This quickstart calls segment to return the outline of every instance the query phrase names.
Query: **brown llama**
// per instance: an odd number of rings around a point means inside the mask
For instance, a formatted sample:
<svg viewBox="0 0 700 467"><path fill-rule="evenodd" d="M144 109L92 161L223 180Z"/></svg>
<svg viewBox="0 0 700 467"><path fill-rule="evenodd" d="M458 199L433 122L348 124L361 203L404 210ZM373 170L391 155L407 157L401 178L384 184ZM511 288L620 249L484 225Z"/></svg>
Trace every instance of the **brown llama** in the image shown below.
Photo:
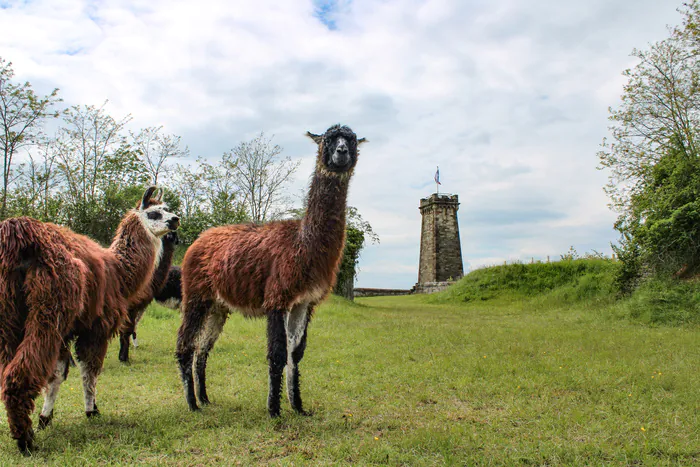
<svg viewBox="0 0 700 467"><path fill-rule="evenodd" d="M129 362L129 343L131 338L133 338L134 346L137 347L136 332L136 328L146 309L153 299L163 288L168 278L171 269L172 259L176 245L180 243L176 232L172 231L162 237L162 253L158 264L153 274L151 282L149 287L144 288L139 296L131 300L128 312L128 320L125 326L120 333L120 341L119 360L124 363Z"/></svg>
<svg viewBox="0 0 700 467"><path fill-rule="evenodd" d="M178 227L179 219L166 210L159 197L152 197L156 187L150 187L145 193L138 207L124 215L110 248L104 248L87 237L60 226L24 217L8 219L0 223L0 380L11 433L22 453L27 454L33 450L34 433L30 416L34 409L34 400L41 389L45 387L45 398L39 421L39 428L45 428L52 420L54 404L61 384L66 378L71 357L69 346L73 341L83 383L86 416L90 417L99 414L96 402L96 381L101 370L110 338L127 322L128 301L149 283L161 250L161 236Z"/></svg>
<svg viewBox="0 0 700 467"><path fill-rule="evenodd" d="M209 404L205 379L207 358L224 325L230 309L235 309L247 317L267 317L269 379L268 410L271 417L279 416L283 369L287 367L287 394L292 407L297 413L306 414L302 407L298 367L306 348L307 327L314 307L326 297L334 285L344 244L346 203L349 183L358 157L358 145L363 142L349 127L334 125L322 135L306 134L318 144L316 165L309 191L306 213L301 220L288 220L259 225L232 225L210 229L202 234L187 251L182 266L183 300L183 320L178 332L176 355L184 387L186 400L191 410L198 410L195 391L201 405Z"/></svg>

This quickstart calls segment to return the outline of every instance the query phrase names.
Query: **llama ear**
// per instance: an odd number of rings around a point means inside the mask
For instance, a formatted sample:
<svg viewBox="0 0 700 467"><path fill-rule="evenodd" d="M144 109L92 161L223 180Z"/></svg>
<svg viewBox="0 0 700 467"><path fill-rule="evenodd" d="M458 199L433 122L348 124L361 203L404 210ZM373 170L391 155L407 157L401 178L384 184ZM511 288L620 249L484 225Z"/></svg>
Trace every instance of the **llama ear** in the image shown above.
<svg viewBox="0 0 700 467"><path fill-rule="evenodd" d="M163 188L158 188L154 197L154 200L158 202L160 202L162 201L162 197L164 193L164 192Z"/></svg>
<svg viewBox="0 0 700 467"><path fill-rule="evenodd" d="M141 210L145 210L149 205L150 202L153 195L156 190L156 186L151 186L146 189L146 190L143 196L141 204Z"/></svg>
<svg viewBox="0 0 700 467"><path fill-rule="evenodd" d="M307 131L306 136L312 139L315 143L319 145L322 143L323 139L323 135L318 135L310 133L312 132Z"/></svg>
<svg viewBox="0 0 700 467"><path fill-rule="evenodd" d="M358 146L364 143L370 142L365 138L361 138L360 140L359 138L357 142Z"/></svg>

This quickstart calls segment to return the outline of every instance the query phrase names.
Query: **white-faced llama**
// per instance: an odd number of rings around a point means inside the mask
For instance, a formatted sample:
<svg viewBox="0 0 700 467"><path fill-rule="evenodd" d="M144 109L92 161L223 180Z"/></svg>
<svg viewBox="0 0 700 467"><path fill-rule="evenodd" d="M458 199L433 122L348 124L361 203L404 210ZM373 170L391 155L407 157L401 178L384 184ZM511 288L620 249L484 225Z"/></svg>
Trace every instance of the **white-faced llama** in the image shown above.
<svg viewBox="0 0 700 467"><path fill-rule="evenodd" d="M287 394L293 410L303 414L298 367L305 350L308 324L315 305L327 296L334 284L344 246L346 205L349 182L358 158L358 145L363 142L349 127L334 125L322 135L306 134L318 144L317 160L308 195L307 209L303 219L273 222L262 225L232 225L210 229L202 234L187 251L182 266L183 298L183 320L178 332L176 356L178 360L187 402L191 410L198 410L196 395L201 404L209 404L205 380L207 358L224 325L231 307L248 317L267 317L269 379L268 410L271 417L279 416L283 369L287 368Z"/></svg>
<svg viewBox="0 0 700 467"><path fill-rule="evenodd" d="M87 417L98 414L96 399L96 381L102 367L109 340L126 321L128 301L149 284L161 251L161 236L178 227L179 221L154 195L155 187L149 187L137 208L128 212L122 220L111 246L105 249L87 237L60 226L24 217L8 219L0 223L0 371L2 396L7 412L11 434L21 451L26 454L33 449L34 434L30 417L38 391L45 387L45 398L39 421L39 429L46 426L52 421L54 405L60 385L66 378L71 357L69 347L73 340L82 377Z"/></svg>

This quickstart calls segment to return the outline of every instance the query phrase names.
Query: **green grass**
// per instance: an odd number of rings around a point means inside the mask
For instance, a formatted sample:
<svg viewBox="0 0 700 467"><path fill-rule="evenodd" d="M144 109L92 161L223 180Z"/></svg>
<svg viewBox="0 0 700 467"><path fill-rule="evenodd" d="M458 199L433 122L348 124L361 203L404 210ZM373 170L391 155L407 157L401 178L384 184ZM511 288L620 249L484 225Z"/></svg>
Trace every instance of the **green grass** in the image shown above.
<svg viewBox="0 0 700 467"><path fill-rule="evenodd" d="M643 282L627 300L622 300L618 307L624 314L636 320L652 325L665 324L700 324L700 283L696 280L682 281L670 278L655 278Z"/></svg>
<svg viewBox="0 0 700 467"><path fill-rule="evenodd" d="M600 305L585 301L572 306L512 295L507 300L431 303L426 296L359 299L355 305L335 298L321 307L311 325L307 353L301 365L305 405L315 413L310 418L294 415L285 400L281 419L269 420L266 410L267 381L265 322L232 315L209 360L209 394L213 404L198 413L187 412L173 355L175 334L180 321L177 313L153 305L139 327L140 347L132 352L133 363L126 367L117 361L117 342L112 343L97 390L102 417L88 420L84 417L79 375L75 368L61 388L53 426L37 435L38 451L32 459L22 459L9 436L5 414L0 409L0 465L136 464L181 465L645 465L697 465L700 461L700 330L696 327L649 327L625 320L608 319Z"/></svg>

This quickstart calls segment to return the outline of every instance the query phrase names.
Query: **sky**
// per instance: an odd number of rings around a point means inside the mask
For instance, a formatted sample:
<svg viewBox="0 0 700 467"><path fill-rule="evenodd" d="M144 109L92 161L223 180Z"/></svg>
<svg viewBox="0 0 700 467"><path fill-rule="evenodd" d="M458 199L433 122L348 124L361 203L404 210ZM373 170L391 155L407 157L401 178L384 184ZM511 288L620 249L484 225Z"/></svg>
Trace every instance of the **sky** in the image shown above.
<svg viewBox="0 0 700 467"><path fill-rule="evenodd" d="M506 261L557 258L572 246L580 253L595 251L607 253L617 237L612 227L616 217L602 189L608 175L598 170L596 153L608 130L608 106L617 106L624 82L622 71L636 64L630 52L668 36L667 25L680 24L679 1L639 0L590 0L583 2L540 0L305 0L207 1L142 0L86 1L0 0L0 56L12 63L18 80L29 80L39 92L47 93L56 86L67 105L99 105L109 99L106 110L117 119L131 113L133 128L163 125L166 132L180 135L194 157L217 159L222 153L263 131L284 148L284 155L303 161L288 191L296 194L307 188L316 148L305 132L321 133L334 123L346 124L371 142L363 145L347 202L356 207L380 237L380 243L364 248L357 287L409 288L417 282L421 221L418 202L435 191L434 172L440 166L441 191L460 195L458 218L465 271Z"/></svg>

